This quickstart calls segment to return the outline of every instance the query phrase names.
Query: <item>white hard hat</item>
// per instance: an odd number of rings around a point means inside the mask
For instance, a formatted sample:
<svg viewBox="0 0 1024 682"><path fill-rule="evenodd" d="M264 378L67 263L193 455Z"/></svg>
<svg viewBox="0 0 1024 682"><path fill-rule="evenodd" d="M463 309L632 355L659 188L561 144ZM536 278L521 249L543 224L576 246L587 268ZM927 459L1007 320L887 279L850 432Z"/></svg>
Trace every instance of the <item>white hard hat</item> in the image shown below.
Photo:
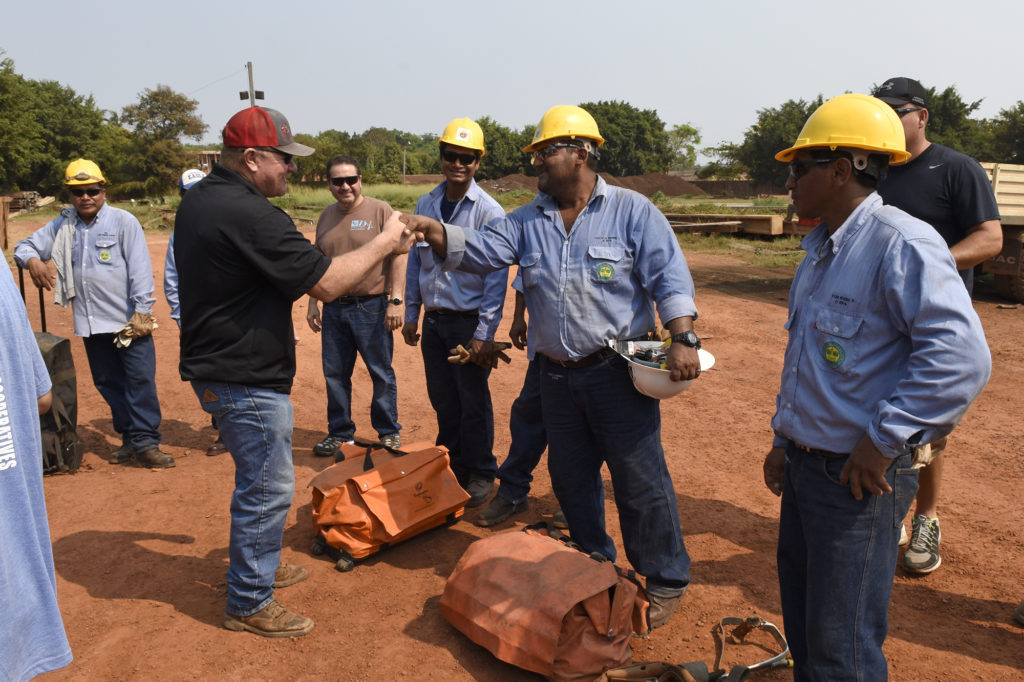
<svg viewBox="0 0 1024 682"><path fill-rule="evenodd" d="M180 190L188 190L207 175L202 170L196 169L189 169L182 173L179 179L178 185Z"/></svg>
<svg viewBox="0 0 1024 682"><path fill-rule="evenodd" d="M670 371L635 359L628 355L624 355L628 362L628 369L635 388L642 394L655 399L666 399L679 394L689 387L693 380L674 381L670 379ZM715 362L714 356L706 350L700 349L698 355L702 372L711 368ZM653 341L649 342L632 342L637 348L659 348L663 346L662 342Z"/></svg>

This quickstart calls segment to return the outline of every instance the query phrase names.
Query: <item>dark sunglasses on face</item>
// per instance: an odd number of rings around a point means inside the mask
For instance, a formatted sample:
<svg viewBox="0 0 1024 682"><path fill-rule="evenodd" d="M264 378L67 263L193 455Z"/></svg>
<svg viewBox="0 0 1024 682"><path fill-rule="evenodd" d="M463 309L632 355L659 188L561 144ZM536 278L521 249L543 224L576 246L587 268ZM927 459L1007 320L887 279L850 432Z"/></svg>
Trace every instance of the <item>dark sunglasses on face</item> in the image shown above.
<svg viewBox="0 0 1024 682"><path fill-rule="evenodd" d="M441 152L441 156L443 160L449 163L454 163L459 162L465 166L469 166L475 163L479 158L477 154L464 153L460 153L447 149Z"/></svg>
<svg viewBox="0 0 1024 682"><path fill-rule="evenodd" d="M895 113L901 118L905 116L906 114L919 111L923 108L921 107L907 106L902 108L894 108Z"/></svg>
<svg viewBox="0 0 1024 682"><path fill-rule="evenodd" d="M813 166L832 163L840 157L834 157L832 158L811 159L795 160L789 163L790 171L794 178L798 180L807 174Z"/></svg>
<svg viewBox="0 0 1024 682"><path fill-rule="evenodd" d="M80 198L86 194L91 197L95 197L105 190L101 188L91 188L87 189L69 188L69 192L74 196Z"/></svg>
<svg viewBox="0 0 1024 682"><path fill-rule="evenodd" d="M356 185L360 179L360 175L353 175L355 176L331 177L330 180L331 185L337 187L341 187L345 185L352 187Z"/></svg>
<svg viewBox="0 0 1024 682"><path fill-rule="evenodd" d="M580 145L569 143L554 143L533 152L533 159L546 159L554 155L559 149L566 148L578 149L582 147Z"/></svg>

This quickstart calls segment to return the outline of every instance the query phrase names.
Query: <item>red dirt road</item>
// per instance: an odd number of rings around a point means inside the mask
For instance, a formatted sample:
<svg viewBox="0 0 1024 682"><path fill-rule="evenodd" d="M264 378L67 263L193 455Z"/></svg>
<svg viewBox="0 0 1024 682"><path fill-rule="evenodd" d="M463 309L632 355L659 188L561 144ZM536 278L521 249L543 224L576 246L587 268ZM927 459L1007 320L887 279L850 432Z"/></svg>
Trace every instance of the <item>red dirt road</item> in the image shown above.
<svg viewBox="0 0 1024 682"><path fill-rule="evenodd" d="M455 631L439 614L438 603L447 575L472 541L550 516L555 506L545 466L538 469L528 511L492 531L475 527L473 509L456 525L406 542L342 575L327 560L311 555L310 492L304 485L327 464L309 450L322 437L326 419L319 344L297 307L294 319L301 338L294 392L296 493L285 534L283 560L308 567L311 579L277 593L282 603L316 620L312 634L296 640L270 640L222 629L232 467L229 456L206 457L203 452L214 436L192 393L177 374L178 335L158 283L157 379L163 410L164 449L177 458L177 468L157 471L110 465L100 457L117 447L108 409L92 385L80 340L72 341L79 378L79 425L87 450L79 473L45 478L61 609L74 655L73 664L49 677L64 680L199 679L394 680L532 680L540 678L502 663ZM697 284L698 332L718 363L685 394L663 403L663 440L675 484L694 581L670 624L633 643L635 661L714 661L712 626L722 617L758 614L782 626L774 554L779 503L762 484L761 463L772 437L769 427L786 338L783 327L791 269L757 270L728 257L687 254ZM982 291L975 303L988 334L994 360L993 379L950 440L943 498L943 565L932 575L912 578L897 570L886 651L893 681L1018 680L1024 676L1024 628L1012 622L1012 608L1024 595L1023 531L1024 425L1020 400L1024 377L1024 308L1002 309ZM420 354L396 340L395 364L404 441L433 440L436 426L426 394ZM518 392L526 366L524 354L515 354L512 364L492 372L498 458L507 453L509 406ZM360 362L353 380L360 432L369 435L370 380ZM47 303L49 331L71 335L71 314ZM161 282L167 236L148 235L155 277ZM726 664L761 660L765 651L752 646L732 649ZM12 225L12 244L42 223L20 220ZM620 539L609 489L609 530ZM506 338L511 311L510 296L498 339ZM38 327L37 299L29 294L30 317ZM785 680L790 673L779 670L758 679Z"/></svg>

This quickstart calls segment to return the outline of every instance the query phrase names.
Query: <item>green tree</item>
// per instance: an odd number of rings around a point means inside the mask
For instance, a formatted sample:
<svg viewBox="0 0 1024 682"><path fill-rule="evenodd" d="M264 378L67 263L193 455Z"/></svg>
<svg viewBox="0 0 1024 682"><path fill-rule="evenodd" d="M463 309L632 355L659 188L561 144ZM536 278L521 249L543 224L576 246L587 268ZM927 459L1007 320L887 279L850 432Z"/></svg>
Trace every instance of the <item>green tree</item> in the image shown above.
<svg viewBox="0 0 1024 682"><path fill-rule="evenodd" d="M521 136L509 128L498 123L488 116L476 120L484 134L486 152L476 176L476 180L495 179L524 171L524 163L529 157L522 152Z"/></svg>
<svg viewBox="0 0 1024 682"><path fill-rule="evenodd" d="M999 115L991 121L992 149L988 157L976 157L980 160L1007 163L1024 164L1024 101L1018 101L1015 106L1000 111Z"/></svg>
<svg viewBox="0 0 1024 682"><path fill-rule="evenodd" d="M198 141L208 128L196 112L199 102L172 90L167 86L158 84L155 89L148 89L139 94L139 103L125 107L121 114L121 124L133 130L138 137L149 140L172 140L181 142L181 138L193 138Z"/></svg>
<svg viewBox="0 0 1024 682"><path fill-rule="evenodd" d="M696 164L696 147L701 143L701 137L698 129L688 124L677 124L668 131L669 144L674 156L671 166L671 170L688 170L694 168Z"/></svg>
<svg viewBox="0 0 1024 682"><path fill-rule="evenodd" d="M639 175L667 171L672 163L674 155L664 123L658 116L656 110L640 110L625 102L615 101L601 101L579 105L594 117L606 142L600 149L599 169L615 176Z"/></svg>
<svg viewBox="0 0 1024 682"><path fill-rule="evenodd" d="M992 131L985 121L971 118L981 105L983 100L969 102L965 101L953 85L939 91L933 88L928 88L928 109L929 117L926 133L929 140L940 143L982 160L987 160L991 153L992 141Z"/></svg>
<svg viewBox="0 0 1024 682"><path fill-rule="evenodd" d="M748 128L741 143L724 145L708 150L721 160L722 167L744 168L752 181L758 186L768 186L773 193L783 192L788 175L788 167L773 158L778 151L792 146L809 115L824 102L821 95L810 101L790 99L777 107L761 109L757 114L757 122Z"/></svg>

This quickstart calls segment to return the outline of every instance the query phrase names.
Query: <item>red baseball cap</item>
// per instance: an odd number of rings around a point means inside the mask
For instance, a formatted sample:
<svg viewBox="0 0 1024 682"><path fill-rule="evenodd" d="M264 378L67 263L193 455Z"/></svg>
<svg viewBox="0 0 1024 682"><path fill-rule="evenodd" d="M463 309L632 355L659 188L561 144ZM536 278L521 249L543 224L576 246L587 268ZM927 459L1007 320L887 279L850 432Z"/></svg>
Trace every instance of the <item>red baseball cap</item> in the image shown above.
<svg viewBox="0 0 1024 682"><path fill-rule="evenodd" d="M308 156L314 153L314 149L294 141L288 121L283 114L274 109L259 107L248 107L232 116L224 130L223 135L224 145L230 147L270 147L284 153L296 156Z"/></svg>

